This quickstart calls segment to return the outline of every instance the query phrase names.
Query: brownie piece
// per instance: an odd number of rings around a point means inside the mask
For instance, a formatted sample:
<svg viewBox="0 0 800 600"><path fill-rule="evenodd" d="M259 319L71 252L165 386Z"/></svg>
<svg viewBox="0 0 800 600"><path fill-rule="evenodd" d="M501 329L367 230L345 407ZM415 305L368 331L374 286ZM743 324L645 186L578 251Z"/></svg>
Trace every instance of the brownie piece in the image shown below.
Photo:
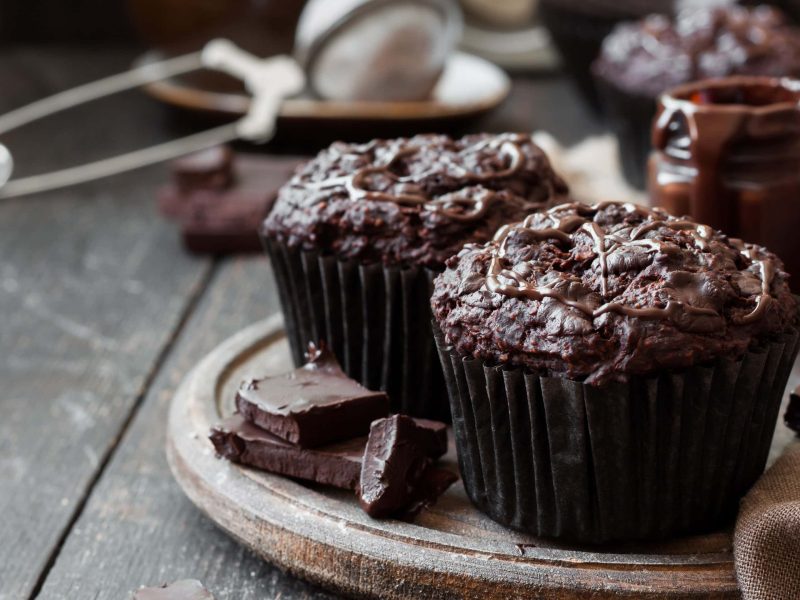
<svg viewBox="0 0 800 600"><path fill-rule="evenodd" d="M173 182L158 191L158 207L163 215L178 222L185 247L191 252L201 254L253 253L263 250L258 235L258 230L275 198L277 190L289 177L300 160L296 158L273 157L239 154L233 158L230 179L225 183L211 160L203 161L192 155L176 162L192 160L190 164L202 163L193 171L186 166L179 168L173 164ZM205 173L201 168L204 165L209 169Z"/></svg>
<svg viewBox="0 0 800 600"><path fill-rule="evenodd" d="M229 187L233 182L234 177L233 162L233 152L229 146L223 145L213 147L199 151L175 160L171 164L171 168L173 180L180 191L184 192L196 189L205 189L220 190Z"/></svg>
<svg viewBox="0 0 800 600"><path fill-rule="evenodd" d="M192 211L184 213L181 224L181 235L185 247L193 253L202 254L253 253L262 251L262 246L257 234L258 228L265 214L266 206L263 192L256 192L240 189L234 189L223 192L197 191L192 194Z"/></svg>
<svg viewBox="0 0 800 600"><path fill-rule="evenodd" d="M740 358L751 345L766 341L791 329L797 321L796 304L780 259L762 247L732 239L709 227L670 216L662 210L606 201L592 206L574 203L558 206L500 230L491 243L468 246L447 262L447 269L435 281L431 307L446 340L460 353L490 363L525 367L536 374L560 376L596 385L701 364L721 357Z"/></svg>
<svg viewBox="0 0 800 600"><path fill-rule="evenodd" d="M214 597L198 580L188 579L156 587L148 587L142 588L136 591L133 596L133 600L214 600Z"/></svg>
<svg viewBox="0 0 800 600"><path fill-rule="evenodd" d="M467 241L486 241L501 224L521 218L529 212L565 196L568 187L553 170L544 152L532 142L530 134L482 134L456 139L443 135L419 135L414 137L375 141L360 145L337 142L297 171L292 179L281 188L274 206L263 226L262 235L293 248L313 250L363 262L382 262L388 265L420 265L437 269Z"/></svg>
<svg viewBox="0 0 800 600"><path fill-rule="evenodd" d="M359 490L359 501L362 507L370 516L378 518L390 516L415 504L419 506L434 500L455 480L443 473L430 469L433 458L431 450L440 450L438 436L415 420L404 415L395 415L377 420L371 426L363 458Z"/></svg>
<svg viewBox="0 0 800 600"><path fill-rule="evenodd" d="M237 409L248 421L293 444L305 447L311 447L364 435L368 432L372 421L389 414L389 399L385 392L368 390L345 374L331 352L324 347L318 348L310 343L305 365L288 373L244 382L237 393L236 400Z"/></svg>
<svg viewBox="0 0 800 600"><path fill-rule="evenodd" d="M290 443L250 423L238 414L227 419L213 429L210 438L218 454L226 459L270 472L345 489L356 490L359 480L366 437L362 436L334 444L312 449L305 449Z"/></svg>

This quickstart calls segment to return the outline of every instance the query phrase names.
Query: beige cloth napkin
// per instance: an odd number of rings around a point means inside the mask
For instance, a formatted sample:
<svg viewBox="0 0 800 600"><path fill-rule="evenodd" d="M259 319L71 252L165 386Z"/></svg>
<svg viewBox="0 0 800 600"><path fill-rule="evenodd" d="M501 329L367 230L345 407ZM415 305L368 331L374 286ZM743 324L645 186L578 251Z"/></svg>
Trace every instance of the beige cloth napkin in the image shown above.
<svg viewBox="0 0 800 600"><path fill-rule="evenodd" d="M800 600L800 445L795 444L761 477L743 500L737 520L734 538L734 555L737 578L745 600Z"/></svg>

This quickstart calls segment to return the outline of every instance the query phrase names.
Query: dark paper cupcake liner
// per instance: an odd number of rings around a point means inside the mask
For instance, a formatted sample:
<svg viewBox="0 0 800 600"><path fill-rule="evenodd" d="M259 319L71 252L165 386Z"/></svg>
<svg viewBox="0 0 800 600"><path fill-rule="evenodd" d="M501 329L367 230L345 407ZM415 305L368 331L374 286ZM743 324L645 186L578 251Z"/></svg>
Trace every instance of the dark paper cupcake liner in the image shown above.
<svg viewBox="0 0 800 600"><path fill-rule="evenodd" d="M271 258L293 359L296 367L304 363L304 353L309 341L325 341L337 357L346 373L370 389L383 389L389 394L394 411L414 416L449 421L449 408L443 376L429 324L431 317L429 301L435 272L421 267L403 268L338 260L332 256L292 248L273 240L265 239L264 244Z"/></svg>
<svg viewBox="0 0 800 600"><path fill-rule="evenodd" d="M652 149L651 136L652 125L656 112L656 99L645 96L632 94L621 89L600 77L595 77L596 87L603 112L608 123L618 140L618 152L623 175L630 185L643 190L647 187L647 170L648 160Z"/></svg>
<svg viewBox="0 0 800 600"><path fill-rule="evenodd" d="M720 360L713 364L647 378L632 378L628 383L596 387L562 378L537 376L519 368L489 366L476 359L457 354L433 326L450 399L458 456L464 485L473 503L497 522L537 535L584 543L665 538L710 530L734 517L739 500L764 469L781 401L800 340L797 330L746 354L740 361Z"/></svg>

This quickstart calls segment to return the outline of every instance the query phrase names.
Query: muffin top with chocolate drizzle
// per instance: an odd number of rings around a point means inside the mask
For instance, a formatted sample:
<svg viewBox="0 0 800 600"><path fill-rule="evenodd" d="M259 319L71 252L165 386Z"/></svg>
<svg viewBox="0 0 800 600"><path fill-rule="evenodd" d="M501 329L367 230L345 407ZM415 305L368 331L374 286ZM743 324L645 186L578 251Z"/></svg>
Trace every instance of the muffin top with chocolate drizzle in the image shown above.
<svg viewBox="0 0 800 600"><path fill-rule="evenodd" d="M274 206L263 225L262 232L267 236L293 247L333 254L341 258L392 265L420 265L438 269L467 242L488 241L500 225L520 219L533 210L564 201L568 187L553 170L544 152L526 134L481 134L452 139L443 135L425 135L389 140L376 140L362 145L335 143L297 171L293 177L280 191Z"/></svg>
<svg viewBox="0 0 800 600"><path fill-rule="evenodd" d="M594 73L627 92L654 98L667 89L690 81L731 75L800 76L800 28L790 25L778 9L764 5L753 8L734 6L684 9L673 18L654 14L638 22L620 24L604 41L600 57L593 64Z"/></svg>
<svg viewBox="0 0 800 600"><path fill-rule="evenodd" d="M493 240L483 245L470 244L447 262L446 270L436 278L432 303L433 313L447 340L459 352L495 364L523 366L536 373L561 376L599 385L629 377L700 364L723 356L733 358L743 355L749 346L785 332L796 323L796 308L781 261L766 249L728 237L707 226L636 205L608 202L594 205L564 204L528 216L524 221L500 228Z"/></svg>

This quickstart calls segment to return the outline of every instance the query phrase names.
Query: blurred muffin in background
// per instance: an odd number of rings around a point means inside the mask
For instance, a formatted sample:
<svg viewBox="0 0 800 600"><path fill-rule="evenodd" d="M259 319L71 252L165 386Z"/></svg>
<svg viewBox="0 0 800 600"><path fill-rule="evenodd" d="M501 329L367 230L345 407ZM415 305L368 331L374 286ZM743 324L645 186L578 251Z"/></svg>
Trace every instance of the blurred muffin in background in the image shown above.
<svg viewBox="0 0 800 600"><path fill-rule="evenodd" d="M800 78L800 28L791 25L780 10L765 5L752 8L732 6L682 10L674 19L659 15L650 15L637 22L618 25L603 43L601 54L592 67L603 109L620 140L620 156L625 176L634 185L643 189L645 182L645 167L650 148L650 130L658 96L671 87L696 80L734 75L790 76Z"/></svg>
<svg viewBox="0 0 800 600"><path fill-rule="evenodd" d="M598 109L599 105L598 95L590 71L591 62L598 56L603 40L619 22L639 19L649 14L668 14L672 12L676 0L540 0L540 18L550 32L554 44L561 55L565 67L577 85L580 91L594 109Z"/></svg>

